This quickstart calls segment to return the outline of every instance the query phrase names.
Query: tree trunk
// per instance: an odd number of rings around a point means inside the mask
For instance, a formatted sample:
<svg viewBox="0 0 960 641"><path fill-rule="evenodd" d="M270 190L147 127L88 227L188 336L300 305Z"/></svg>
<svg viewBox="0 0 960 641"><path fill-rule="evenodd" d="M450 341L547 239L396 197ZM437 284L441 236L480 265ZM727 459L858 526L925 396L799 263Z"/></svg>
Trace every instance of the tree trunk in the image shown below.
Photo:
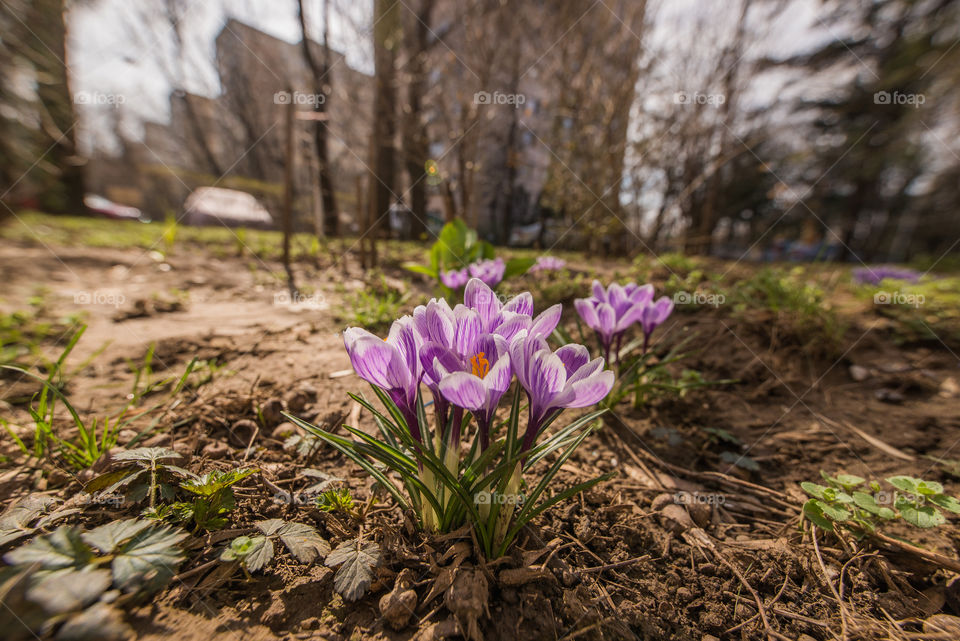
<svg viewBox="0 0 960 641"><path fill-rule="evenodd" d="M314 138L316 151L323 216L323 228L325 237L333 237L339 234L339 216L337 207L336 196L329 159L328 130L328 121L323 117L318 117L314 124ZM304 58L312 73L316 95L323 97L314 101L313 109L316 114L325 116L327 109L327 101L332 93L331 86L332 79L329 75L330 65L328 40L329 0L323 0L323 62L318 62L310 47L303 0L298 0L298 15L302 36L302 47Z"/></svg>

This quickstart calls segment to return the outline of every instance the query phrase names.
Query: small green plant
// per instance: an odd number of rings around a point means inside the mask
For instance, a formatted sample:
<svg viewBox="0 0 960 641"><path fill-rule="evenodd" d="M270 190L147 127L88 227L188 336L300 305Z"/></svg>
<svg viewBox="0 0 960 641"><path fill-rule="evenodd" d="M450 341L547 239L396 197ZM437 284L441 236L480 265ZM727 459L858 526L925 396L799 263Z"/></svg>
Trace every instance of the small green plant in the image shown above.
<svg viewBox="0 0 960 641"><path fill-rule="evenodd" d="M237 507L232 486L256 472L254 469L237 469L233 470L210 472L202 476L189 479L180 484L180 488L188 493L193 499L188 501L180 501L160 506L148 512L148 516L160 520L169 520L185 524L190 523L195 530L215 530L223 528L228 523L227 514Z"/></svg>
<svg viewBox="0 0 960 641"><path fill-rule="evenodd" d="M133 396L117 415L110 417L94 418L88 422L84 421L65 395L64 362L86 330L84 325L71 339L56 362L52 364L45 378L17 366L5 365L0 368L16 372L41 384L41 391L34 396L28 410L34 422L34 436L31 448L11 429L6 421L2 421L7 432L24 454L41 458L51 455L51 450L55 448L61 459L73 468L82 470L90 467L108 450L116 445L118 433L136 419L150 414L163 407L181 391L195 364L195 360L190 362L178 381L175 376L165 380L164 385L177 381L168 398L138 413L127 414L142 397L135 382ZM76 432L75 436L67 438L56 428L55 410L58 401L62 403L72 419ZM156 416L150 424L137 438L151 431L166 415L170 407Z"/></svg>
<svg viewBox="0 0 960 641"><path fill-rule="evenodd" d="M245 573L258 571L266 567L275 555L275 541L279 540L297 560L306 563L312 562L319 557L324 557L331 552L327 541L318 534L315 528L305 524L284 521L280 519L269 519L253 524L262 534L254 536L243 535L233 539L220 555L221 561L238 562Z"/></svg>
<svg viewBox="0 0 960 641"><path fill-rule="evenodd" d="M832 354L838 350L847 329L830 304L826 291L808 277L801 266L788 271L776 269L760 269L752 277L737 282L729 292L729 299L737 316L750 319L750 310L764 310L775 314L776 322L771 324L768 318L757 324L771 334L792 338L804 348Z"/></svg>
<svg viewBox="0 0 960 641"><path fill-rule="evenodd" d="M122 493L128 502L138 503L147 498L150 509L156 506L158 497L170 502L176 498L176 488L182 480L198 478L194 474L169 462L181 458L180 454L170 449L159 447L146 447L127 450L116 453L112 458L120 467L95 478L85 487L85 491L91 494L98 493L102 497Z"/></svg>
<svg viewBox="0 0 960 641"><path fill-rule="evenodd" d="M366 288L345 295L343 303L338 310L338 317L341 321L351 325L359 325L379 330L387 327L398 316L410 297L409 292L401 292L389 285L382 275L378 278L373 279L373 284Z"/></svg>
<svg viewBox="0 0 960 641"><path fill-rule="evenodd" d="M327 512L338 512L349 515L354 513L354 500L348 488L342 488L340 489L328 489L322 492L316 499L318 509Z"/></svg>
<svg viewBox="0 0 960 641"><path fill-rule="evenodd" d="M411 263L403 264L404 268L412 272L426 275L437 282L447 296L465 285L467 276L465 272L461 282L454 287L452 281L443 282L442 276L451 271L466 272L468 266L484 261L491 261L495 259L495 250L493 245L479 238L477 232L471 229L459 218L445 224L439 235L428 252L428 261L426 265ZM504 270L492 282L486 278L481 278L491 287L510 277L526 273L535 262L536 258L511 258L499 266Z"/></svg>
<svg viewBox="0 0 960 641"><path fill-rule="evenodd" d="M940 509L960 515L960 501L946 494L941 484L907 476L888 477L885 481L896 489L892 492L883 492L879 483L875 481L869 483L862 477L844 474L833 477L821 472L826 486L810 482L801 483L801 487L811 498L804 504L803 515L819 528L832 533L839 526L860 535L869 535L886 523L901 520L917 528L932 528L943 524L947 521Z"/></svg>
<svg viewBox="0 0 960 641"><path fill-rule="evenodd" d="M110 627L113 639L132 636L132 631L123 621L123 606L163 587L171 580L184 558L180 544L188 535L180 530L157 526L151 522L134 518L109 523L87 531L63 525L51 533L39 536L6 554L3 559L12 567L3 569L0 579L5 587L4 598L15 605L18 620L29 627L35 635L49 635L54 626L60 626L57 638L103 638L100 631Z"/></svg>

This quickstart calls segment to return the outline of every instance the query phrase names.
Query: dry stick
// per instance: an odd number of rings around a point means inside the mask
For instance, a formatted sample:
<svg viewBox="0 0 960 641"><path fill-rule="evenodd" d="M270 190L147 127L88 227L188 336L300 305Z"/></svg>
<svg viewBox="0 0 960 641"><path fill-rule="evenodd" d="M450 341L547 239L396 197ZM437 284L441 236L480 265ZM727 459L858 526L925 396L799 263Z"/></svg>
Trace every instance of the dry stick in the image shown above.
<svg viewBox="0 0 960 641"><path fill-rule="evenodd" d="M817 540L816 531L816 526L812 526L811 537L818 562L823 573L824 580L837 601L841 618L841 633L843 641L848 638L847 627L846 608L837 591L831 582L822 558Z"/></svg>
<svg viewBox="0 0 960 641"><path fill-rule="evenodd" d="M870 536L888 545L896 547L902 551L913 554L933 563L937 564L956 573L960 573L960 560L955 559L933 552L929 551L884 535L878 532L873 532Z"/></svg>

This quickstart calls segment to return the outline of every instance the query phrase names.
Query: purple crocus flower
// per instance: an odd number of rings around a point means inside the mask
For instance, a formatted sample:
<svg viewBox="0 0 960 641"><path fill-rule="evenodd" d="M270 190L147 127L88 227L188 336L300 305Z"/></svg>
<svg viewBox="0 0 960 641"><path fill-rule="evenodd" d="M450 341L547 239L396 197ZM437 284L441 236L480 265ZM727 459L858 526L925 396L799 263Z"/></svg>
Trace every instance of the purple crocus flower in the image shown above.
<svg viewBox="0 0 960 641"><path fill-rule="evenodd" d="M469 268L465 267L459 270L440 271L439 278L443 285L453 290L458 290L466 284L469 278L468 269Z"/></svg>
<svg viewBox="0 0 960 641"><path fill-rule="evenodd" d="M514 372L529 398L529 421L523 444L523 451L529 450L546 420L553 411L564 408L580 408L592 405L603 399L610 391L614 383L614 372L604 369L604 358L590 360L587 348L578 344L568 344L552 352L543 337L521 333L510 344L510 356Z"/></svg>
<svg viewBox="0 0 960 641"><path fill-rule="evenodd" d="M674 302L669 298L665 296L659 299L655 302L649 304L643 311L640 321L644 335L644 340L643 351L646 352L649 343L649 339L654 330L668 318L674 309Z"/></svg>
<svg viewBox="0 0 960 641"><path fill-rule="evenodd" d="M413 317L404 316L393 323L386 339L381 339L364 329L353 327L344 331L344 343L354 369L362 379L384 390L391 398L403 414L411 434L416 441L421 441L421 431L417 414L417 397L420 380L423 371L418 354L423 340L415 327Z"/></svg>
<svg viewBox="0 0 960 641"><path fill-rule="evenodd" d="M566 265L566 261L560 258L552 256L539 256L537 259L535 264L529 269L529 273L537 273L543 271L553 271L562 269Z"/></svg>
<svg viewBox="0 0 960 641"><path fill-rule="evenodd" d="M480 321L480 334L496 333L509 341L522 330L527 330L531 334L546 336L553 332L559 322L562 312L562 305L557 304L543 311L536 318L532 318L534 305L531 293L525 292L512 298L502 305L500 299L492 289L479 279L474 278L468 283L464 291L464 306L476 312Z"/></svg>
<svg viewBox="0 0 960 641"><path fill-rule="evenodd" d="M886 279L907 281L913 283L918 282L921 277L921 274L913 270L891 266L876 266L855 269L852 273L854 281L860 285L868 284L876 286Z"/></svg>
<svg viewBox="0 0 960 641"><path fill-rule="evenodd" d="M480 260L468 266L469 273L471 277L479 279L490 287L494 287L502 281L505 273L505 264L502 258Z"/></svg>
<svg viewBox="0 0 960 641"><path fill-rule="evenodd" d="M434 368L440 376L439 391L450 403L473 412L477 419L481 450L485 450L489 446L490 430L497 406L510 385L513 377L507 341L499 335L487 334L477 341L476 352L469 360L469 369L464 368L461 360L456 370L445 365L444 360L452 364L451 354L441 354L441 350L434 349ZM455 430L459 430L459 425L454 425Z"/></svg>
<svg viewBox="0 0 960 641"><path fill-rule="evenodd" d="M613 283L605 290L599 282L595 280L592 285L592 297L574 300L575 307L582 320L598 334L606 359L610 360L611 350L615 345L614 355L619 349L619 344L624 333L635 323L641 320L646 309L650 306L654 293L653 286L649 284L640 286L633 282L625 286Z"/></svg>

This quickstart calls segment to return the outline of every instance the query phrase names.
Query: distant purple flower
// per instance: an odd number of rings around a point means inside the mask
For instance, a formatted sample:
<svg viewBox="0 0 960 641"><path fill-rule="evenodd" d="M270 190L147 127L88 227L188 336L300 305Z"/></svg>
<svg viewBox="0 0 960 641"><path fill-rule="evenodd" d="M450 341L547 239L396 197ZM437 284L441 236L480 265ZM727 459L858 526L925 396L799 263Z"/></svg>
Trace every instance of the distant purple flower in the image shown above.
<svg viewBox="0 0 960 641"><path fill-rule="evenodd" d="M642 320L646 311L652 304L654 290L652 285L638 286L635 282L624 286L614 283L605 290L599 282L595 280L592 286L593 295L585 299L574 300L575 307L582 320L598 334L605 356L609 361L612 348L618 345L624 333L635 323ZM665 299L661 298L658 305ZM656 324L663 322L659 320Z"/></svg>
<svg viewBox="0 0 960 641"><path fill-rule="evenodd" d="M414 320L409 316L405 316L393 323L387 339L381 339L364 329L353 327L344 331L344 343L354 369L361 378L385 391L397 405L406 420L411 434L417 442L421 440L421 432L417 414L417 397L422 371L419 355L422 339L415 327Z"/></svg>
<svg viewBox="0 0 960 641"><path fill-rule="evenodd" d="M480 260L468 266L469 275L474 278L478 278L490 287L494 287L502 281L505 273L505 264L502 258Z"/></svg>
<svg viewBox="0 0 960 641"><path fill-rule="evenodd" d="M876 266L872 267L866 267L853 270L853 278L856 283L860 285L868 284L873 285L879 285L884 279L901 280L916 283L921 278L922 274L913 270L891 266Z"/></svg>
<svg viewBox="0 0 960 641"><path fill-rule="evenodd" d="M604 359L598 358L591 361L586 347L578 344L566 344L553 353L543 337L521 333L510 344L510 357L517 379L527 393L529 401L529 421L523 444L523 451L530 449L546 420L554 410L566 408L580 408L592 405L603 399L612 388L615 377L612 371L604 370Z"/></svg>
<svg viewBox="0 0 960 641"><path fill-rule="evenodd" d="M443 285L453 290L458 290L466 284L469 278L468 268L464 267L463 269L457 270L442 271L438 274Z"/></svg>
<svg viewBox="0 0 960 641"><path fill-rule="evenodd" d="M674 302L669 298L665 296L649 304L644 310L640 320L644 335L644 342L643 349L646 353L650 337L654 330L668 318L674 309Z"/></svg>
<svg viewBox="0 0 960 641"><path fill-rule="evenodd" d="M559 270L565 267L566 261L557 257L544 255L537 258L536 262L529 270L530 273L535 273L543 271L550 271Z"/></svg>

